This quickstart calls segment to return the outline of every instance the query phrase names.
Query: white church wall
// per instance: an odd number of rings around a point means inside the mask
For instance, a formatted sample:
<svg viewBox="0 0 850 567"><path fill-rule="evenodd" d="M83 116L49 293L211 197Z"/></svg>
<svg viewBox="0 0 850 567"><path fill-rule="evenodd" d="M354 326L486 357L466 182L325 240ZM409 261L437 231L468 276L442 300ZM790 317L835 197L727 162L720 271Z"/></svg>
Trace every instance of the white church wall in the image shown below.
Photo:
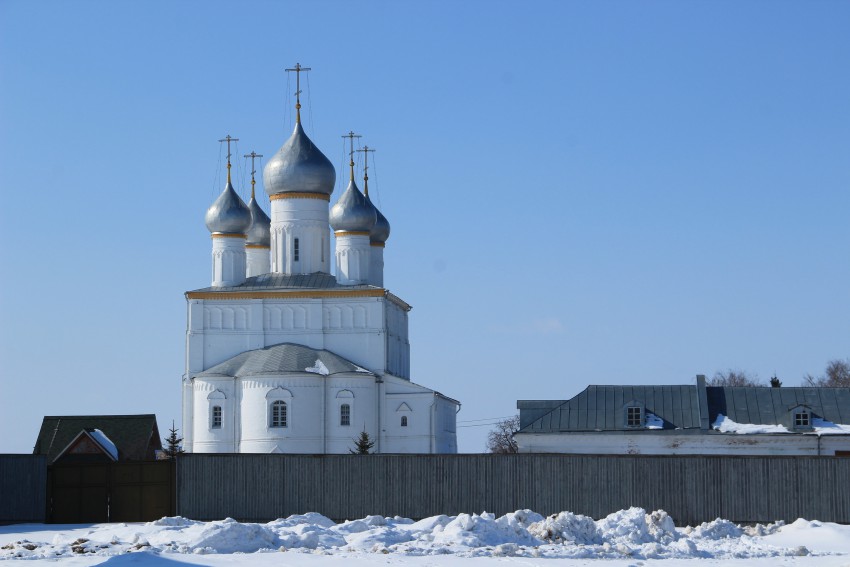
<svg viewBox="0 0 850 567"><path fill-rule="evenodd" d="M236 448L236 433L238 421L236 394L233 388L233 380L225 379L216 379L202 380L196 379L194 383L193 394L194 433L193 438L192 451L200 453L211 453L234 452ZM213 410L217 407L221 409L216 420L216 415Z"/></svg>
<svg viewBox="0 0 850 567"><path fill-rule="evenodd" d="M387 343L385 364L387 372L400 377L409 378L410 362L409 358L410 348L408 337L408 312L393 302L386 301L385 315L386 321Z"/></svg>
<svg viewBox="0 0 850 567"><path fill-rule="evenodd" d="M276 198L271 200L271 271L277 273L307 274L319 271L330 274L330 234L328 222L328 201L321 198L288 198ZM299 240L296 260L295 239Z"/></svg>
<svg viewBox="0 0 850 567"><path fill-rule="evenodd" d="M395 345L392 363L398 375L409 375L406 356L410 345L400 345L400 336L406 336L406 313L384 298L365 297L361 298L321 298L226 300L189 300L189 328L187 332L187 371L190 375L207 369L243 352L286 342L296 343L318 349L327 349L373 372L383 373L389 361L386 355L388 344ZM396 312L393 321L395 338L385 341L384 311L387 305Z"/></svg>

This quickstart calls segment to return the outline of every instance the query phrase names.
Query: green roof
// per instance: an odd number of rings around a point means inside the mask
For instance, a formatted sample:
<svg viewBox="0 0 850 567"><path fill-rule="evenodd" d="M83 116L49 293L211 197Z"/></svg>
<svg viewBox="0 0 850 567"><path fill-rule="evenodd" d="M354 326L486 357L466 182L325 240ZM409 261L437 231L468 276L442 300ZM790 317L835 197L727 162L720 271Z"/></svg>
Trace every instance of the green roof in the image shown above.
<svg viewBox="0 0 850 567"><path fill-rule="evenodd" d="M69 444L84 430L99 429L114 443L118 450L118 461L131 461L154 460L156 450L162 449L161 440L154 414L136 415L65 416L45 416L32 454L46 455L48 464L52 463Z"/></svg>

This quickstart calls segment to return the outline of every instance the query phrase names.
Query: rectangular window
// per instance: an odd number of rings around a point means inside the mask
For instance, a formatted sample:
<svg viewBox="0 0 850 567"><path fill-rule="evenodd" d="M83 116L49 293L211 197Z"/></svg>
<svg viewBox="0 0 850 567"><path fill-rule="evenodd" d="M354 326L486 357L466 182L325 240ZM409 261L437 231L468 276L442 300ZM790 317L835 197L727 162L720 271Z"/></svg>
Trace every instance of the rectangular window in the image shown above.
<svg viewBox="0 0 850 567"><path fill-rule="evenodd" d="M350 420L351 416L350 405L348 404L343 404L340 408L340 426L350 426Z"/></svg>
<svg viewBox="0 0 850 567"><path fill-rule="evenodd" d="M299 240L298 238L294 238L293 243L293 261L297 262L299 259L300 254L299 247Z"/></svg>
<svg viewBox="0 0 850 567"><path fill-rule="evenodd" d="M271 406L271 412L270 427L287 427L287 403L281 400L274 401Z"/></svg>
<svg viewBox="0 0 850 567"><path fill-rule="evenodd" d="M408 420L407 416L401 416L401 427L407 427L408 425Z"/></svg>
<svg viewBox="0 0 850 567"><path fill-rule="evenodd" d="M636 407L632 406L627 408L626 423L627 427L639 427L643 426L642 411L642 407Z"/></svg>
<svg viewBox="0 0 850 567"><path fill-rule="evenodd" d="M806 427L810 427L810 417L809 413L805 412L799 412L794 414L794 426L798 428Z"/></svg>
<svg viewBox="0 0 850 567"><path fill-rule="evenodd" d="M211 419L211 428L222 428L222 410L221 406L213 406L212 410Z"/></svg>

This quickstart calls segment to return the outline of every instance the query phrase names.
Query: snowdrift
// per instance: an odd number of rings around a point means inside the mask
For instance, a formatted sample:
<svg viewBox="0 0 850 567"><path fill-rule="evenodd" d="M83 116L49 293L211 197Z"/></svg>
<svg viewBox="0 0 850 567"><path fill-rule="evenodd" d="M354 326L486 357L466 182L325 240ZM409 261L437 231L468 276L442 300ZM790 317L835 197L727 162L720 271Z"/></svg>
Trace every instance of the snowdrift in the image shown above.
<svg viewBox="0 0 850 567"><path fill-rule="evenodd" d="M567 512L546 517L529 510L521 510L498 517L488 513L430 517L416 522L401 517L389 518L374 516L338 523L316 513L292 516L263 524L238 522L232 519L210 522L195 521L180 517L169 517L145 524L100 524L89 527L72 526L58 530L49 542L23 539L8 542L0 548L0 558L53 559L84 555L111 556L142 551L159 554L215 554L289 552L302 553L373 553L415 555L453 554L464 557L491 556L517 556L559 558L628 558L643 559L688 558L741 558L808 555L813 552L803 546L782 547L766 542L787 528L797 534L818 528L833 530L836 537L847 538L850 533L849 527L799 520L788 526L783 523L745 527L720 519L693 527L677 528L667 513L661 510L648 513L639 507L617 512L599 520Z"/></svg>

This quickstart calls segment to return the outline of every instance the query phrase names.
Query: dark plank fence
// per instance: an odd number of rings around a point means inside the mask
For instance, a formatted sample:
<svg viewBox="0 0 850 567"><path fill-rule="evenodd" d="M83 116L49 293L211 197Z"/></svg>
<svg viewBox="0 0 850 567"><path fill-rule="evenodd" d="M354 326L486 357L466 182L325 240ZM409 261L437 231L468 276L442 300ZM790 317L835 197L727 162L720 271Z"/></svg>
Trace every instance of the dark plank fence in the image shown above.
<svg viewBox="0 0 850 567"><path fill-rule="evenodd" d="M177 458L177 513L193 519L210 520L231 517L244 521L264 521L299 513L318 512L336 520L360 518L370 514L397 515L417 519L434 515L489 511L499 515L526 507L545 515L567 510L597 518L630 506L666 510L679 525L694 524L720 517L739 522L793 521L799 517L850 524L850 458L830 457L612 456L589 456L542 454L498 455L214 455L188 454Z"/></svg>
<svg viewBox="0 0 850 567"><path fill-rule="evenodd" d="M0 523L44 522L46 510L46 457L39 455L25 455L3 454L0 458Z"/></svg>
<svg viewBox="0 0 850 567"><path fill-rule="evenodd" d="M51 466L48 472L48 510L47 521L51 523L136 522L153 520L174 514L174 466L172 461L150 461L145 462L89 463L64 463Z"/></svg>

